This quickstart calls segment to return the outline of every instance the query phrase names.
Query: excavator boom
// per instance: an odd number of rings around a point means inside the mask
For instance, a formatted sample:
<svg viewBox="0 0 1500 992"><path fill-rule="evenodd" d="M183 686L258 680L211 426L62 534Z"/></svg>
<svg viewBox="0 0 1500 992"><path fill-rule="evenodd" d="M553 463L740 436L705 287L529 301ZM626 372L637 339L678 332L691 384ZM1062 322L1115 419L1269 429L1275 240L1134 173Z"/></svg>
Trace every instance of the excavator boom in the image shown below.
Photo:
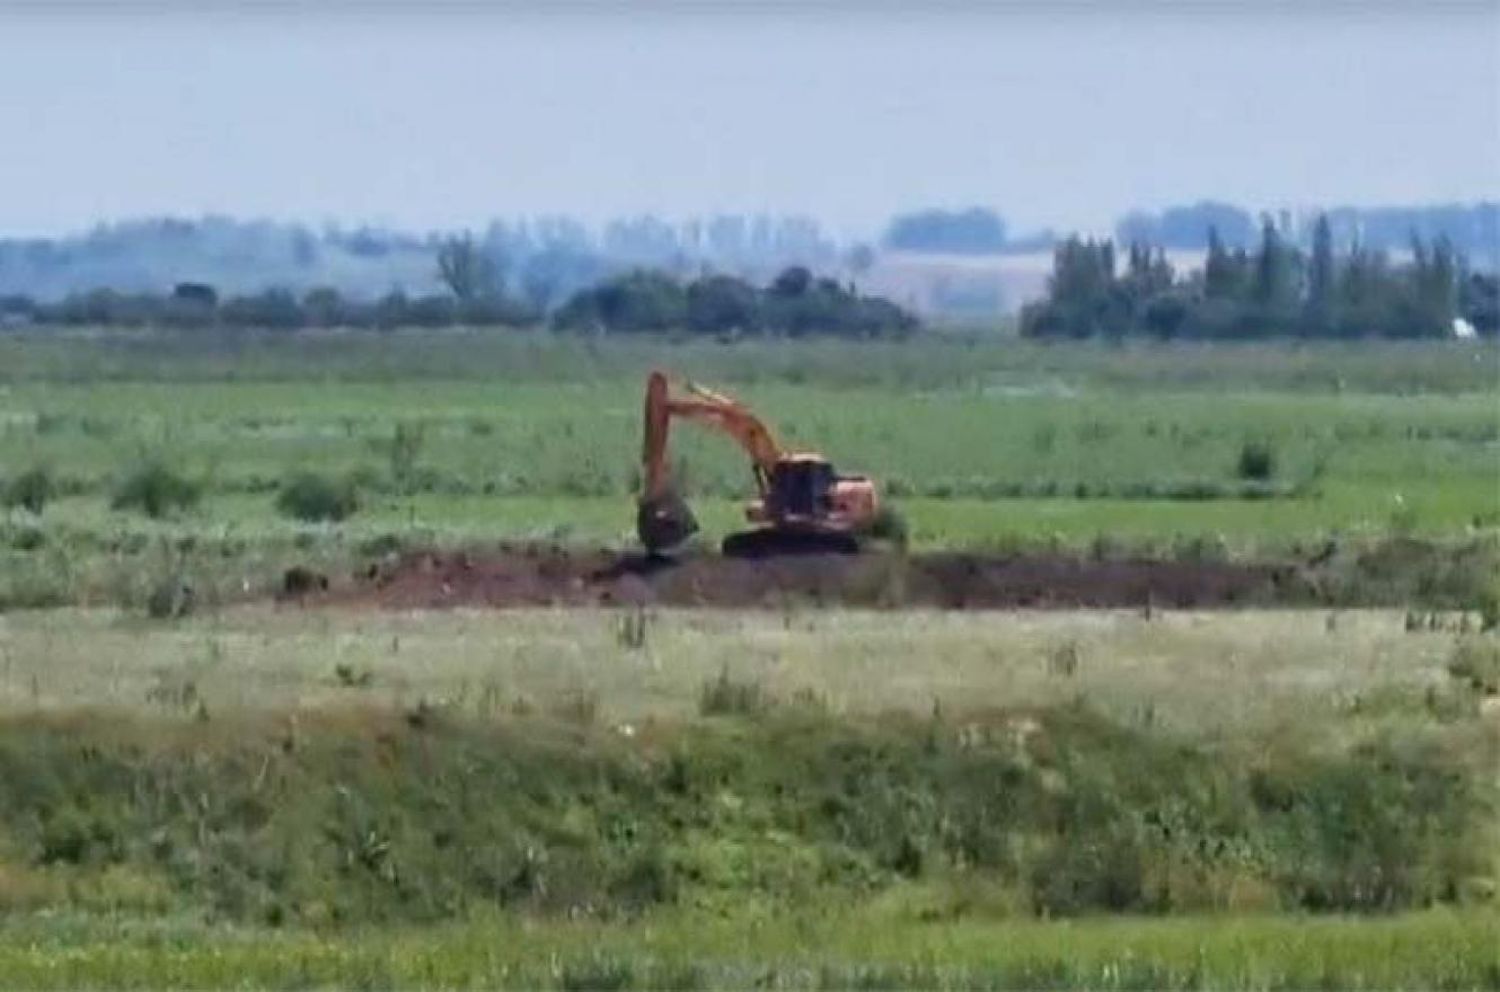
<svg viewBox="0 0 1500 992"><path fill-rule="evenodd" d="M766 424L737 401L691 383L686 386L690 398L676 398L671 396L667 378L662 372L652 372L648 380L644 413L643 449L644 493L647 499L661 497L671 490L671 485L667 454L671 419L676 418L697 422L720 431L735 440L749 456L759 489L763 492L774 467L784 456L784 451Z"/></svg>

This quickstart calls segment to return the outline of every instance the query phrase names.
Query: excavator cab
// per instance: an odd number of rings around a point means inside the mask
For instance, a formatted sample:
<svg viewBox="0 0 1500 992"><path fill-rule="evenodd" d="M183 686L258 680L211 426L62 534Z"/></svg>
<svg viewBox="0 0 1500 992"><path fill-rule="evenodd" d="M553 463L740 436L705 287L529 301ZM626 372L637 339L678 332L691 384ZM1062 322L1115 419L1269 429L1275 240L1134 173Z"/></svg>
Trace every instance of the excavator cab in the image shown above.
<svg viewBox="0 0 1500 992"><path fill-rule="evenodd" d="M817 458L802 456L781 460L772 470L765 499L767 514L772 520L817 520L827 515L832 510L832 491L838 476L829 463Z"/></svg>

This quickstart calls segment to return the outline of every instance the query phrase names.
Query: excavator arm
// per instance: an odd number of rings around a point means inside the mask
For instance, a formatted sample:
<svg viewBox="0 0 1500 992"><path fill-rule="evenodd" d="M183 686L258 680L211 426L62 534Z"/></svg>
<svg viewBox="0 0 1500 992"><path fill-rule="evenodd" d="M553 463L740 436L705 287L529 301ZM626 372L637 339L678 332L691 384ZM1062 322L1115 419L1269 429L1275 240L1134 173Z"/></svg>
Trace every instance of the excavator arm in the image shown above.
<svg viewBox="0 0 1500 992"><path fill-rule="evenodd" d="M659 497L672 489L666 451L672 418L691 421L722 432L737 442L749 457L759 490L764 495L772 469L783 456L783 449L766 424L736 400L689 383L686 387L690 397L680 398L670 396L668 380L661 372L653 372L649 378L646 395L643 456L644 494L647 498Z"/></svg>
<svg viewBox="0 0 1500 992"><path fill-rule="evenodd" d="M761 497L766 495L772 470L784 454L783 449L764 422L736 400L689 383L686 397L673 397L666 375L654 370L648 379L645 399L642 461L643 469L643 488L637 520L639 537L647 548L655 550L676 545L698 529L695 519L673 487L668 462L668 441L672 419L679 418L717 430L735 440L748 455Z"/></svg>

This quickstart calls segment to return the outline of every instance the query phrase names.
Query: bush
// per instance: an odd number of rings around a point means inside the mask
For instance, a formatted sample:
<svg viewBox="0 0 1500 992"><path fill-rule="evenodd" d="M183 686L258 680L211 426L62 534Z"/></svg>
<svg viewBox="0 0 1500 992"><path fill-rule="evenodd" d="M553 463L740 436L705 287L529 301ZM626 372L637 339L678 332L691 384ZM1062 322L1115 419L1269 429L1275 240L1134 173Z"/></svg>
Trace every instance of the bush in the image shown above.
<svg viewBox="0 0 1500 992"><path fill-rule="evenodd" d="M899 549L906 549L909 541L909 525L904 515L897 509L889 505L883 505L868 526L867 536L874 539L888 541Z"/></svg>
<svg viewBox="0 0 1500 992"><path fill-rule="evenodd" d="M50 472L44 467L37 466L23 472L7 481L0 495L0 499L7 508L23 508L34 514L40 514L49 500L55 495L55 486Z"/></svg>
<svg viewBox="0 0 1500 992"><path fill-rule="evenodd" d="M160 519L174 512L190 509L198 503L202 494L202 484L179 473L163 462L152 460L143 465L122 480L111 501L112 508L118 510L137 510L154 519Z"/></svg>
<svg viewBox="0 0 1500 992"><path fill-rule="evenodd" d="M1268 481L1275 473L1275 457L1273 449L1268 443L1261 441L1247 441L1242 445L1237 462L1237 474L1242 479L1252 481Z"/></svg>
<svg viewBox="0 0 1500 992"><path fill-rule="evenodd" d="M358 489L350 478L335 479L312 472L301 472L284 481L276 498L276 508L282 515L306 522L337 522L347 519L359 509Z"/></svg>
<svg viewBox="0 0 1500 992"><path fill-rule="evenodd" d="M1455 679L1465 683L1474 691L1483 695L1500 695L1500 644L1485 640L1469 640L1461 643L1456 649L1447 667L1450 675Z"/></svg>
<svg viewBox="0 0 1500 992"><path fill-rule="evenodd" d="M147 615L154 619L177 619L187 616L193 612L195 605L195 595L192 587L180 575L171 575L154 584L147 598L146 605Z"/></svg>

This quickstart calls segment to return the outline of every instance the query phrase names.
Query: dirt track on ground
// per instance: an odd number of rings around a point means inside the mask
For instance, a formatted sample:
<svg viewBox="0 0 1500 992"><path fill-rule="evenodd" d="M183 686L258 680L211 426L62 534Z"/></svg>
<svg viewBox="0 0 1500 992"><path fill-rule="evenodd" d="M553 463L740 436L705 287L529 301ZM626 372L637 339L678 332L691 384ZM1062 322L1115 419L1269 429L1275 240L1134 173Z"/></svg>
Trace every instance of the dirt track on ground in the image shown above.
<svg viewBox="0 0 1500 992"><path fill-rule="evenodd" d="M316 599L329 605L397 609L472 607L664 605L689 607L766 608L807 605L958 609L1162 606L1175 608L1250 605L1282 599L1294 571L1279 565L1141 560L1100 561L1072 556L1010 556L956 553L801 556L758 560L726 559L709 553L664 560L597 550L543 546L406 553L316 593Z"/></svg>

